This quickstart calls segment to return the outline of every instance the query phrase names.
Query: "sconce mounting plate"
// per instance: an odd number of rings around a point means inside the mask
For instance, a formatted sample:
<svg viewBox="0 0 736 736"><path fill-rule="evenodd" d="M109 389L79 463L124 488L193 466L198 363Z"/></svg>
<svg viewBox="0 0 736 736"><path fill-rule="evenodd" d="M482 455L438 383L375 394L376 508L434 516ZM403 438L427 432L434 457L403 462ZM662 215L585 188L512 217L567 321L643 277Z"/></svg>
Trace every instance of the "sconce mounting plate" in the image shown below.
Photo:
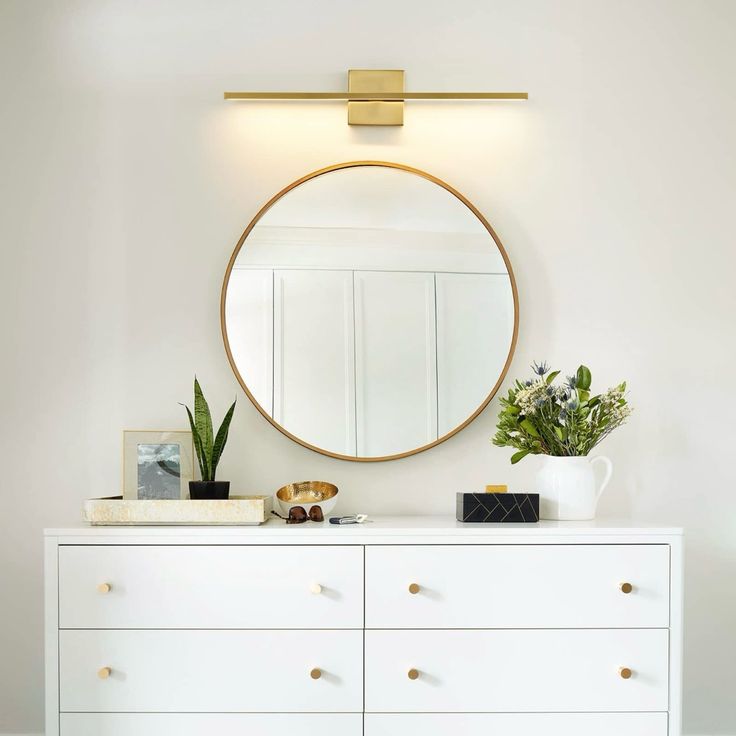
<svg viewBox="0 0 736 736"><path fill-rule="evenodd" d="M395 94L404 92L404 70L368 70L357 69L348 71L348 93L356 96L348 101L348 125L401 126L403 122L404 100L365 100L355 99L362 93L388 93Z"/></svg>

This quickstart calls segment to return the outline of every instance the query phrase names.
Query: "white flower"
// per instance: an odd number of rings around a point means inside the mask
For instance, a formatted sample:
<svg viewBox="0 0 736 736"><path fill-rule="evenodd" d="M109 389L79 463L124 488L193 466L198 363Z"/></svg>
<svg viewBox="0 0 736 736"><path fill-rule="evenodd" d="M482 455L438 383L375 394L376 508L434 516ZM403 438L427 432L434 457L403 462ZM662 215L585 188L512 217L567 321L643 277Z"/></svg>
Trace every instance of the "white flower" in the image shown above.
<svg viewBox="0 0 736 736"><path fill-rule="evenodd" d="M611 414L612 420L618 424L622 423L630 416L633 411L631 407L627 405L617 406L612 410Z"/></svg>
<svg viewBox="0 0 736 736"><path fill-rule="evenodd" d="M547 387L545 380L538 380L530 386L519 390L516 395L515 403L518 405L524 415L533 415L537 409L537 404L540 399L545 401L549 398L546 392Z"/></svg>

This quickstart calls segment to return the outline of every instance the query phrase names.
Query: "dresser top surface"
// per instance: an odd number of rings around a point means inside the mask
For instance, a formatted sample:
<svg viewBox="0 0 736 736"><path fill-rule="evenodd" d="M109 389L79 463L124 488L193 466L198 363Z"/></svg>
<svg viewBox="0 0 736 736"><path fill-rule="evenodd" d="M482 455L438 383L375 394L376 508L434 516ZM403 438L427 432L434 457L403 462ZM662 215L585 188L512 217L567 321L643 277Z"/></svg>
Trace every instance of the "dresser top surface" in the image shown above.
<svg viewBox="0 0 736 736"><path fill-rule="evenodd" d="M543 521L533 524L508 524L462 523L449 516L377 516L362 524L344 525L308 522L296 525L287 525L284 521L273 519L259 526L92 526L81 523L77 526L44 530L46 537L58 537L63 542L72 537L77 543L93 543L101 538L123 538L151 539L188 538L194 541L223 541L257 544L261 540L265 543L339 543L343 541L354 544L380 540L405 538L415 541L421 538L444 539L472 543L514 540L514 542L552 541L561 538L590 539L620 537L678 537L683 533L681 528L616 519L599 519L588 521Z"/></svg>

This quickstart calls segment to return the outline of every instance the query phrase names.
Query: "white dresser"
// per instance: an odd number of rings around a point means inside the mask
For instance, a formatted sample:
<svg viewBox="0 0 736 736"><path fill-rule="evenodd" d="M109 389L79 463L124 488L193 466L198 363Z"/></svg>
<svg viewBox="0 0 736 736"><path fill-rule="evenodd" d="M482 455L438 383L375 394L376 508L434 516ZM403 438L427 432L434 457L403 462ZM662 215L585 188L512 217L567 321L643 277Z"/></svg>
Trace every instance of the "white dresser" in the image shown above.
<svg viewBox="0 0 736 736"><path fill-rule="evenodd" d="M46 736L402 736L413 732L425 736L679 736L681 732L682 530L595 522L543 522L538 525L464 525L443 517L396 517L359 526L293 525L272 521L261 527L152 527L59 529L46 531Z"/></svg>

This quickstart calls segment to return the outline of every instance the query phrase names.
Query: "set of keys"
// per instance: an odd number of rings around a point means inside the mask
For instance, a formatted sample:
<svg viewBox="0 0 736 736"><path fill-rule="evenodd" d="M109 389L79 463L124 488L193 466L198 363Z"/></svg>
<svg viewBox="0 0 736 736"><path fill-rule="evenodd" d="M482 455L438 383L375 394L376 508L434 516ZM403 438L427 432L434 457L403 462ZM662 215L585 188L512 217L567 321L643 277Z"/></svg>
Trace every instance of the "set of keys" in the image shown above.
<svg viewBox="0 0 736 736"><path fill-rule="evenodd" d="M364 514L353 514L355 515L350 515L338 517L329 517L329 523L338 525L357 524L365 523L368 519L368 515Z"/></svg>

